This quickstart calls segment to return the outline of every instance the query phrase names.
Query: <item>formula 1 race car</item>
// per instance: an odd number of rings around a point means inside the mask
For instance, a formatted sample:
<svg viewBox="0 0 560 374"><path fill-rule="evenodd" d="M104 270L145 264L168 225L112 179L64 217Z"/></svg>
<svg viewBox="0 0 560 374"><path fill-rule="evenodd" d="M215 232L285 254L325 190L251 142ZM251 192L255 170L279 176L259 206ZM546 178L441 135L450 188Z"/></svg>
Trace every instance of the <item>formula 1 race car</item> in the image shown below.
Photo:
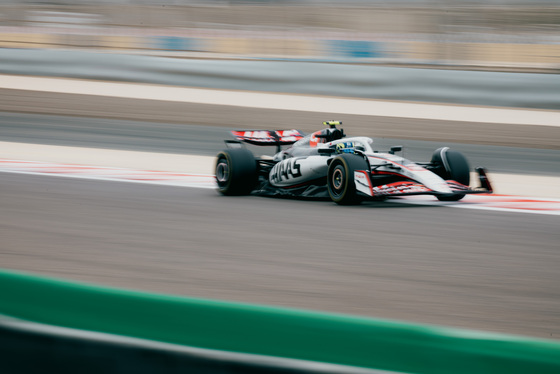
<svg viewBox="0 0 560 374"><path fill-rule="evenodd" d="M256 194L270 196L329 198L338 204L345 205L357 204L366 199L381 199L398 196L430 194L442 201L458 201L467 194L480 193L491 193L492 189L484 168L475 168L481 185L475 189L470 187L470 169L467 159L460 153L443 146L434 152L430 162L416 163L394 154L402 151L402 147L393 147L386 153L372 150L373 139L366 137L346 137L339 121L328 121L323 123L327 128L305 136L299 130L277 130L232 131L235 140L225 140L227 148L217 155L215 174L219 192L225 195L237 195ZM278 147L275 155L256 157L243 143Z"/></svg>

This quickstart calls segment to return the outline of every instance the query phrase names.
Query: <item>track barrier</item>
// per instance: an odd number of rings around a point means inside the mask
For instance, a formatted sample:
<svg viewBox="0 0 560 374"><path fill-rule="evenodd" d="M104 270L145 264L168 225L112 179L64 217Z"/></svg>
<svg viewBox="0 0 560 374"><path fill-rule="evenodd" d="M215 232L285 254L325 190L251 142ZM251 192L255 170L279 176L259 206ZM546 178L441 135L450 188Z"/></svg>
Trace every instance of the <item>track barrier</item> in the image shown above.
<svg viewBox="0 0 560 374"><path fill-rule="evenodd" d="M2 270L0 274L0 313L7 316L43 324L149 340L163 343L221 351L310 361L361 368L399 372L447 373L560 373L560 342L431 326L427 326L324 313L146 293L101 287Z"/></svg>
<svg viewBox="0 0 560 374"><path fill-rule="evenodd" d="M275 92L387 100L546 109L560 109L560 75L551 74L440 70L368 65L356 65L293 61L204 60L76 51L67 51L32 49L0 49L0 74L62 77L122 82L151 83L155 84L233 90ZM350 45L344 52L348 54L376 54L376 45L368 44L371 48L366 52L358 50ZM180 44L179 40L165 39L170 47Z"/></svg>

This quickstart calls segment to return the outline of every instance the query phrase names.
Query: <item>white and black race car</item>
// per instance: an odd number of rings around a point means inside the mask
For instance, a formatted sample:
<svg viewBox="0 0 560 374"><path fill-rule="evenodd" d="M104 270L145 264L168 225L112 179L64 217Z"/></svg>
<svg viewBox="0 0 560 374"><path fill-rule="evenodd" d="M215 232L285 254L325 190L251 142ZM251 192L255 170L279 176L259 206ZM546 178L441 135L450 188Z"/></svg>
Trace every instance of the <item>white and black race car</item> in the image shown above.
<svg viewBox="0 0 560 374"><path fill-rule="evenodd" d="M356 204L365 199L381 199L398 196L430 194L443 201L458 201L467 194L480 193L491 193L492 189L483 167L476 168L480 187L470 188L470 169L468 161L462 154L445 147L435 150L430 162L416 163L394 154L401 151L403 147L393 147L387 152L380 152L372 149L373 139L366 137L346 137L339 121L328 121L323 123L327 128L305 136L299 130L277 130L232 131L235 140L226 140L227 148L217 155L215 174L219 192L225 195L237 195L256 194L274 196L329 198L338 204L345 205ZM256 156L242 144L277 146L277 153L273 156ZM286 150L281 148L290 145Z"/></svg>

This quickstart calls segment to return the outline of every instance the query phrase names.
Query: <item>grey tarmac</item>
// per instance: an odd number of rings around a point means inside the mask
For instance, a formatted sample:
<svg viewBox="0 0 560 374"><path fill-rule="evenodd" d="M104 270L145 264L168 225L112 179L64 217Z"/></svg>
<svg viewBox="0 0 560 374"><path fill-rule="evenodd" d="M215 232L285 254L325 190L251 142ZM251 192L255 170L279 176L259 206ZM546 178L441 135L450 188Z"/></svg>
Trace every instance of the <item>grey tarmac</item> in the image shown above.
<svg viewBox="0 0 560 374"><path fill-rule="evenodd" d="M558 217L421 206L391 203L369 203L353 207L340 207L330 202L289 200L253 197L222 197L212 190L155 186L2 173L0 180L2 214L0 218L0 263L6 268L117 287L171 294L308 309L526 335L560 340L560 294Z"/></svg>

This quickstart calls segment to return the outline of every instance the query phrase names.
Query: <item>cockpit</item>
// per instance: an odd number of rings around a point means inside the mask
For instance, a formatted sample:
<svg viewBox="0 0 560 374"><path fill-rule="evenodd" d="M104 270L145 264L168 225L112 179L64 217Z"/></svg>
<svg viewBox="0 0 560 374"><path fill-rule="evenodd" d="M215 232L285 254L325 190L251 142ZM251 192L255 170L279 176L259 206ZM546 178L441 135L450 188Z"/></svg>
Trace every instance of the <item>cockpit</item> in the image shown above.
<svg viewBox="0 0 560 374"><path fill-rule="evenodd" d="M341 139L345 136L343 130L335 128L325 128L327 129L320 130L306 136L295 143L294 143L293 147L309 147L313 148L318 146L320 144L328 143L337 140Z"/></svg>

